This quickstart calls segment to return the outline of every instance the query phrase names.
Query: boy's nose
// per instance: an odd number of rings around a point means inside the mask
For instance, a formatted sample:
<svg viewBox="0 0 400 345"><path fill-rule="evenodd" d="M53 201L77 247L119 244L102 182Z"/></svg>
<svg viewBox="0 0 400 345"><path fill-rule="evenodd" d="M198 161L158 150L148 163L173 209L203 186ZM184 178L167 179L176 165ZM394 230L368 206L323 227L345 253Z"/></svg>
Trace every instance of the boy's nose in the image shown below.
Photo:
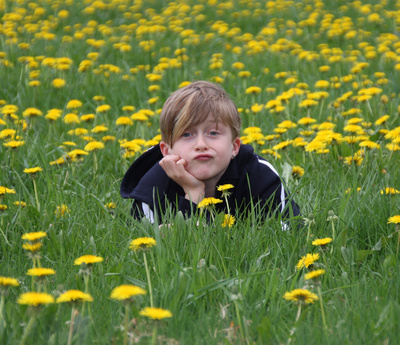
<svg viewBox="0 0 400 345"><path fill-rule="evenodd" d="M202 150L207 149L207 145L205 139L202 135L199 135L197 138L195 149L198 150Z"/></svg>

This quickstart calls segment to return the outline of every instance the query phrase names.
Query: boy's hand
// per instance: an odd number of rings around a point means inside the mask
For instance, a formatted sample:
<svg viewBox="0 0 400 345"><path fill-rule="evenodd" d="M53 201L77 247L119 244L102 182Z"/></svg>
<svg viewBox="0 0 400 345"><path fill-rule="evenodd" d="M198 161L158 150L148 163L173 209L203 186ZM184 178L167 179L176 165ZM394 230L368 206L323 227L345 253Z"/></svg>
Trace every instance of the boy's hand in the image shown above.
<svg viewBox="0 0 400 345"><path fill-rule="evenodd" d="M186 170L186 161L179 156L174 154L166 155L159 163L169 178L170 178L180 185L185 191L185 198L192 201L196 203L200 202L204 198L205 192L205 186L204 182L199 180L191 174Z"/></svg>

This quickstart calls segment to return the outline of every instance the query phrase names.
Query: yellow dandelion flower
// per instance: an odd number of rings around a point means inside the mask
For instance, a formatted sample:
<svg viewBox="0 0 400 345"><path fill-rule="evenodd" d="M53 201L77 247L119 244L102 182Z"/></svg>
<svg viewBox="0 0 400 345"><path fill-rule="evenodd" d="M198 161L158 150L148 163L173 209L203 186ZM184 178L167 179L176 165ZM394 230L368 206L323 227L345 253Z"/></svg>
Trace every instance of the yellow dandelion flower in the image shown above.
<svg viewBox="0 0 400 345"><path fill-rule="evenodd" d="M274 99L275 100L271 100L266 103L265 106L266 109L276 109L278 107L282 106L282 104L280 100Z"/></svg>
<svg viewBox="0 0 400 345"><path fill-rule="evenodd" d="M354 133L362 132L363 130L361 126L352 124L348 124L350 125L346 125L343 129L344 131L349 132L356 132Z"/></svg>
<svg viewBox="0 0 400 345"><path fill-rule="evenodd" d="M76 143L71 141L64 141L60 147L64 148L64 146L62 145L69 146L76 146Z"/></svg>
<svg viewBox="0 0 400 345"><path fill-rule="evenodd" d="M87 151L79 149L74 149L76 150L73 150L67 153L68 157L70 157L72 159L78 158L82 156L90 154Z"/></svg>
<svg viewBox="0 0 400 345"><path fill-rule="evenodd" d="M61 205L56 207L55 213L57 218L62 217L70 213L70 211L67 205L63 204Z"/></svg>
<svg viewBox="0 0 400 345"><path fill-rule="evenodd" d="M103 142L96 141L92 141L88 143L84 148L85 151L94 151L106 148Z"/></svg>
<svg viewBox="0 0 400 345"><path fill-rule="evenodd" d="M357 166L361 165L363 161L363 157L356 154L353 156L348 156L344 158L344 163L349 166L353 165L354 163Z"/></svg>
<svg viewBox="0 0 400 345"><path fill-rule="evenodd" d="M78 124L80 123L80 119L78 115L74 113L67 113L63 118L63 122L66 124Z"/></svg>
<svg viewBox="0 0 400 345"><path fill-rule="evenodd" d="M71 130L67 132L70 135L74 135L79 136L87 134L89 131L87 129L83 128L78 128Z"/></svg>
<svg viewBox="0 0 400 345"><path fill-rule="evenodd" d="M99 126L95 126L91 131L93 133L95 133L104 132L108 130L108 127L106 127L103 125L97 125ZM94 117L90 119L94 119L95 117L95 115L93 114L88 114L86 115L81 116L81 120L86 121L84 118L84 116L92 116Z"/></svg>
<svg viewBox="0 0 400 345"><path fill-rule="evenodd" d="M156 240L152 238L148 237L141 237L143 238L138 238L131 241L129 248L135 251L140 250L146 250L151 248L156 245Z"/></svg>
<svg viewBox="0 0 400 345"><path fill-rule="evenodd" d="M319 269L310 272L306 274L305 274L304 278L305 280L316 279L320 277L322 275L326 273L326 270L324 269Z"/></svg>
<svg viewBox="0 0 400 345"><path fill-rule="evenodd" d="M288 129L298 127L296 126L298 125L293 122L289 120L285 120L287 121L284 121L278 124L278 128L284 128Z"/></svg>
<svg viewBox="0 0 400 345"><path fill-rule="evenodd" d="M83 265L81 264L91 265L95 263L102 262L104 258L93 255L84 255L80 257L76 259L75 258L74 265Z"/></svg>
<svg viewBox="0 0 400 345"><path fill-rule="evenodd" d="M244 134L259 133L261 133L261 128L253 126L252 127L248 127L243 130Z"/></svg>
<svg viewBox="0 0 400 345"><path fill-rule="evenodd" d="M116 204L112 202L108 202L110 203L106 203L104 206L105 208L110 209L114 209L116 208Z"/></svg>
<svg viewBox="0 0 400 345"><path fill-rule="evenodd" d="M23 117L35 117L42 116L43 114L39 109L30 107L32 108L27 108L27 109L23 111Z"/></svg>
<svg viewBox="0 0 400 345"><path fill-rule="evenodd" d="M109 136L103 136L102 139L104 142L113 141L115 141L115 136L107 135Z"/></svg>
<svg viewBox="0 0 400 345"><path fill-rule="evenodd" d="M13 140L6 143L3 143L3 146L8 147L12 149L15 149L24 145L25 143L24 141L20 140Z"/></svg>
<svg viewBox="0 0 400 345"><path fill-rule="evenodd" d="M0 132L0 139L4 139L9 138L13 139L14 138L16 134L16 130L12 129L5 129Z"/></svg>
<svg viewBox="0 0 400 345"><path fill-rule="evenodd" d="M60 78L55 78L52 82L52 86L55 88L61 88L65 86L66 85L66 81L64 79Z"/></svg>
<svg viewBox="0 0 400 345"><path fill-rule="evenodd" d="M162 88L158 85L151 85L148 87L148 91L151 92L155 92L160 90ZM133 109L131 110L129 111L131 111L135 110Z"/></svg>
<svg viewBox="0 0 400 345"><path fill-rule="evenodd" d="M24 243L22 246L22 248L34 254L39 251L42 246L42 244L41 242L37 242L35 243Z"/></svg>
<svg viewBox="0 0 400 345"><path fill-rule="evenodd" d="M71 100L67 103L66 108L69 109L77 109L81 107L82 107L83 103L80 100L74 99L72 100Z"/></svg>
<svg viewBox="0 0 400 345"><path fill-rule="evenodd" d="M296 267L298 270L303 268L304 267L308 268L311 265L316 261L318 260L320 256L319 253L313 254L308 253L306 256L302 256L302 257L297 264Z"/></svg>
<svg viewBox="0 0 400 345"><path fill-rule="evenodd" d="M72 303L83 302L92 302L93 300L92 296L79 290L69 290L63 293L57 298L56 303L61 303L68 302Z"/></svg>
<svg viewBox="0 0 400 345"><path fill-rule="evenodd" d="M95 114L83 114L85 115L81 115L80 118L81 121L88 122L93 121L95 118Z"/></svg>
<svg viewBox="0 0 400 345"><path fill-rule="evenodd" d="M105 101L106 97L101 95L95 95L92 99L97 102ZM97 60L98 53L92 53L94 54L96 54L96 57L93 56L94 61L96 58ZM89 58L92 58L89 55L90 54L91 54L90 52L88 55Z"/></svg>
<svg viewBox="0 0 400 345"><path fill-rule="evenodd" d="M26 202L22 201L16 201L12 204L19 207L25 207L27 206Z"/></svg>
<svg viewBox="0 0 400 345"><path fill-rule="evenodd" d="M147 307L140 311L140 315L143 316L147 317L154 320L159 320L172 317L172 313L168 310L160 308L148 307Z"/></svg>
<svg viewBox="0 0 400 345"><path fill-rule="evenodd" d="M0 186L0 196L4 196L6 194L14 194L16 193L14 189L10 189L6 187L2 186Z"/></svg>
<svg viewBox="0 0 400 345"><path fill-rule="evenodd" d="M375 125L379 126L380 125L386 122L390 117L389 115L385 115L379 118L375 121Z"/></svg>
<svg viewBox="0 0 400 345"><path fill-rule="evenodd" d="M330 84L330 82L326 80L320 80L316 82L315 85L316 88L325 88L323 89L329 88Z"/></svg>
<svg viewBox="0 0 400 345"><path fill-rule="evenodd" d="M248 87L245 91L246 94L251 94L256 95L261 93L262 89L260 87L254 86L250 86L252 87Z"/></svg>
<svg viewBox="0 0 400 345"><path fill-rule="evenodd" d="M141 112L137 112L133 114L129 117L133 120L136 121L148 121L148 116L145 114Z"/></svg>
<svg viewBox="0 0 400 345"><path fill-rule="evenodd" d="M4 277L0 276L0 289L5 287L9 287L11 286L16 287L20 285L17 279L9 277Z"/></svg>
<svg viewBox="0 0 400 345"><path fill-rule="evenodd" d="M249 71L241 71L238 73L238 77L243 78L247 78L251 76L251 72Z"/></svg>
<svg viewBox="0 0 400 345"><path fill-rule="evenodd" d="M278 144L273 146L272 149L276 151L283 149L290 145L292 142L292 140L288 140L284 141Z"/></svg>
<svg viewBox="0 0 400 345"><path fill-rule="evenodd" d="M32 268L28 270L27 275L39 277L45 277L43 276L53 275L56 273L53 269L47 268L43 268L39 267L41 268Z"/></svg>
<svg viewBox="0 0 400 345"><path fill-rule="evenodd" d="M145 290L137 286L133 285L124 284L117 287L113 289L111 293L110 298L117 300L126 300L130 299L135 296L139 295L143 295L147 293Z"/></svg>
<svg viewBox="0 0 400 345"><path fill-rule="evenodd" d="M28 292L21 294L18 299L17 302L19 304L37 307L37 306L54 303L54 297L51 295L46 293L32 292Z"/></svg>
<svg viewBox="0 0 400 345"><path fill-rule="evenodd" d="M232 64L232 68L240 70L245 68L245 64L241 62L236 62Z"/></svg>
<svg viewBox="0 0 400 345"><path fill-rule="evenodd" d="M399 191L396 189L392 187L389 187L385 188L386 189L380 191L381 194L387 194L385 195L392 194L400 194L400 191Z"/></svg>
<svg viewBox="0 0 400 345"><path fill-rule="evenodd" d="M130 117L122 116L117 119L115 124L119 126L129 126L133 125L133 121Z"/></svg>
<svg viewBox="0 0 400 345"><path fill-rule="evenodd" d="M236 220L234 216L227 214L224 215L224 220L222 224L222 227L227 227L225 226L231 227L233 226Z"/></svg>
<svg viewBox="0 0 400 345"><path fill-rule="evenodd" d="M121 108L123 111L130 112L134 111L136 108L134 106L130 105L126 105ZM154 85L157 86L159 85Z"/></svg>
<svg viewBox="0 0 400 345"><path fill-rule="evenodd" d="M400 224L400 215L396 215L391 217L388 219L388 224L391 223L396 224Z"/></svg>
<svg viewBox="0 0 400 345"><path fill-rule="evenodd" d="M23 170L24 173L29 174L37 174L35 173L40 172L44 170L40 167L34 167L32 168L27 168Z"/></svg>
<svg viewBox="0 0 400 345"><path fill-rule="evenodd" d="M9 206L5 205L0 204L0 211L5 211L9 208L7 207Z"/></svg>
<svg viewBox="0 0 400 345"><path fill-rule="evenodd" d="M385 147L390 151L396 151L400 150L400 145L394 144L387 144Z"/></svg>
<svg viewBox="0 0 400 345"><path fill-rule="evenodd" d="M301 108L310 108L310 107L318 105L318 102L314 100L308 99L304 99L306 100L301 101L298 106Z"/></svg>
<svg viewBox="0 0 400 345"><path fill-rule="evenodd" d="M61 116L62 112L62 110L58 109L50 109L45 116L46 119L50 121L54 121L58 120Z"/></svg>
<svg viewBox="0 0 400 345"><path fill-rule="evenodd" d="M42 231L38 231L40 232L34 232L26 233L21 236L22 239L25 240L32 242L35 242L47 236L46 232Z"/></svg>
<svg viewBox="0 0 400 345"><path fill-rule="evenodd" d="M313 303L318 300L318 296L308 290L304 289L295 289L290 292L286 292L283 297L285 299L289 301L297 302L307 304Z"/></svg>
<svg viewBox="0 0 400 345"><path fill-rule="evenodd" d="M106 112L111 109L110 105L104 104L102 105L101 105L96 108L96 112L101 113Z"/></svg>
<svg viewBox="0 0 400 345"><path fill-rule="evenodd" d="M234 185L230 184L226 184L218 186L217 185L217 190L220 191L224 191L234 188Z"/></svg>
<svg viewBox="0 0 400 345"><path fill-rule="evenodd" d="M209 198L204 198L200 203L199 201L198 208L201 208L216 204L224 202L223 201L223 200L211 197L207 197Z"/></svg>
<svg viewBox="0 0 400 345"><path fill-rule="evenodd" d="M324 246L332 242L333 241L332 238L323 238L321 239L317 239L312 242L312 245L319 246Z"/></svg>
<svg viewBox="0 0 400 345"><path fill-rule="evenodd" d="M359 146L362 147L366 147L370 149L379 149L380 147L380 145L378 143L368 140L364 141L363 141L359 143Z"/></svg>
<svg viewBox="0 0 400 345"><path fill-rule="evenodd" d="M293 178L299 178L303 176L305 171L304 170L302 167L298 166L293 166L292 169L292 174Z"/></svg>
<svg viewBox="0 0 400 345"><path fill-rule="evenodd" d="M182 88L186 86L191 84L192 83L188 81L185 81L181 82L178 86L178 88Z"/></svg>

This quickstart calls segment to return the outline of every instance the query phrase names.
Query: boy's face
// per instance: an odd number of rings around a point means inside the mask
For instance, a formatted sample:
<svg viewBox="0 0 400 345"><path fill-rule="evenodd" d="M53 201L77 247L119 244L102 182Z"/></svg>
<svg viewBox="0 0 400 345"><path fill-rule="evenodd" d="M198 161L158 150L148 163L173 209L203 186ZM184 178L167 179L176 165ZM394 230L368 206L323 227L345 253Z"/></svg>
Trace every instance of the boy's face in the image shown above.
<svg viewBox="0 0 400 345"><path fill-rule="evenodd" d="M209 115L205 121L193 127L186 130L171 146L163 142L160 145L163 155L176 155L185 160L186 164L185 167L188 172L196 178L206 183L217 183L225 171L229 164L232 157L237 155L240 147L240 138L232 138L232 132L230 127L220 122L217 124L214 117Z"/></svg>

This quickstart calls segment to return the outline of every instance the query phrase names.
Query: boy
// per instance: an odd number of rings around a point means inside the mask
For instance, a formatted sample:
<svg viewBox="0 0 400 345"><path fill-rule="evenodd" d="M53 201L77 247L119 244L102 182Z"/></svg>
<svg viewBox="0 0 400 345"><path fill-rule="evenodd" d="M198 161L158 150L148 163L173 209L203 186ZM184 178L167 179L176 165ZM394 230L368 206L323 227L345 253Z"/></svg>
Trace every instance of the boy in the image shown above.
<svg viewBox="0 0 400 345"><path fill-rule="evenodd" d="M252 147L248 145L242 145L239 138L241 122L236 106L221 87L213 83L205 81L198 81L174 92L165 102L160 116L161 142L147 151L134 162L124 176L120 191L123 198L134 198L132 211L133 216L138 219L145 217L153 223L157 219L160 223L169 206L175 213L181 211L185 216L189 216L196 211L198 203L208 197L221 198L221 193L217 191L217 186L228 184L234 185L228 198L230 214L239 216L256 205L260 206L261 212L266 216L276 211L281 213L284 218L290 215L299 215L299 209L296 203L290 200L278 173L267 161L255 154ZM223 203L214 204L217 212L227 211L227 204Z"/></svg>

